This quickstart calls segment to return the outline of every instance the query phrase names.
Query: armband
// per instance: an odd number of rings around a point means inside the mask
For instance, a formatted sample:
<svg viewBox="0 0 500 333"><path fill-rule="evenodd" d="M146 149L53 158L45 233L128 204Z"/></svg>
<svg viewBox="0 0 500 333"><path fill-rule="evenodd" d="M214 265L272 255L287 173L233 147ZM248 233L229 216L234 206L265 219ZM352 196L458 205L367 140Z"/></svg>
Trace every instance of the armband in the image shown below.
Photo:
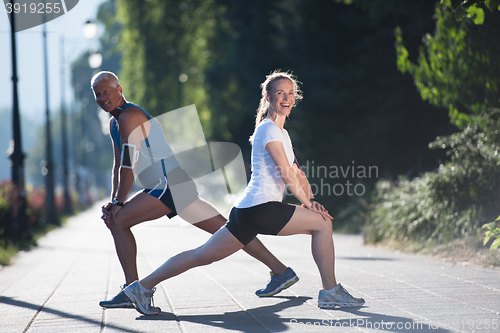
<svg viewBox="0 0 500 333"><path fill-rule="evenodd" d="M136 163L139 157L139 152L136 147L136 146L132 144L125 143L122 145L121 158L121 167L129 169L134 169Z"/></svg>

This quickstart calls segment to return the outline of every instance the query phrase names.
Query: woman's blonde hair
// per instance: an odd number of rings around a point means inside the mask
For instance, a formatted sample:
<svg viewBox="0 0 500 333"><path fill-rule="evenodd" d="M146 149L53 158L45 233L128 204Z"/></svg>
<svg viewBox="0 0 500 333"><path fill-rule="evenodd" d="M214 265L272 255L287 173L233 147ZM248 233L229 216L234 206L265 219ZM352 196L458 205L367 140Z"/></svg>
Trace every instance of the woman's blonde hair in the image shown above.
<svg viewBox="0 0 500 333"><path fill-rule="evenodd" d="M257 112L254 133L250 136L249 140L253 145L253 141L255 134L256 129L261 121L265 119L268 115L268 110L270 103L266 97L270 95L273 83L281 79L287 79L291 81L293 85L295 98L294 105L303 98L302 93L299 87L300 82L292 73L288 72L283 72L280 70L276 70L270 74L266 76L266 80L261 84L261 97L259 105Z"/></svg>

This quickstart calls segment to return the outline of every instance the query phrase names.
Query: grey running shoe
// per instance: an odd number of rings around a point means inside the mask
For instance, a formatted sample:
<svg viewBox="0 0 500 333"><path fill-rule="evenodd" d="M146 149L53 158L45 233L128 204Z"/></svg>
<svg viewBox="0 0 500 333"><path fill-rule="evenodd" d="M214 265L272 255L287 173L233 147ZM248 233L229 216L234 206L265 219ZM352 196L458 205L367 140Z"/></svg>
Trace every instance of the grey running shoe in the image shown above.
<svg viewBox="0 0 500 333"><path fill-rule="evenodd" d="M336 306L341 307L358 307L362 306L366 301L362 298L355 298L339 283L334 289L330 291L320 290L318 298L318 308L335 308Z"/></svg>
<svg viewBox="0 0 500 333"><path fill-rule="evenodd" d="M140 285L138 281L135 281L126 288L123 291L128 300L133 303L137 311L145 315L155 315L161 312L160 308L154 306L153 297L156 288L146 291L142 290L145 289Z"/></svg>
<svg viewBox="0 0 500 333"><path fill-rule="evenodd" d="M125 285L121 286L121 291L114 297L110 300L107 300L99 302L99 305L104 308L134 308L133 304L130 302L128 300L125 296L123 292L123 290L127 287L126 283Z"/></svg>
<svg viewBox="0 0 500 333"><path fill-rule="evenodd" d="M268 284L265 289L260 289L255 292L256 295L260 297L269 297L275 295L285 289L296 283L299 279L295 272L291 268L287 268L286 272L282 274L278 275L271 272L271 277Z"/></svg>

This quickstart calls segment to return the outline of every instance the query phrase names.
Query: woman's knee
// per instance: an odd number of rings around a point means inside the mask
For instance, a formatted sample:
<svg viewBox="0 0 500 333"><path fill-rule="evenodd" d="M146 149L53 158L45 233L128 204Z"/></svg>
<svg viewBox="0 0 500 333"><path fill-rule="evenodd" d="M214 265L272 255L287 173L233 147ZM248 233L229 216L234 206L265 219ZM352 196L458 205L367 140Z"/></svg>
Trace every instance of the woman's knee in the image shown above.
<svg viewBox="0 0 500 333"><path fill-rule="evenodd" d="M315 224L315 230L313 231L320 232L332 232L332 222L331 220L327 218L326 220L324 219L320 216L320 217L316 219Z"/></svg>

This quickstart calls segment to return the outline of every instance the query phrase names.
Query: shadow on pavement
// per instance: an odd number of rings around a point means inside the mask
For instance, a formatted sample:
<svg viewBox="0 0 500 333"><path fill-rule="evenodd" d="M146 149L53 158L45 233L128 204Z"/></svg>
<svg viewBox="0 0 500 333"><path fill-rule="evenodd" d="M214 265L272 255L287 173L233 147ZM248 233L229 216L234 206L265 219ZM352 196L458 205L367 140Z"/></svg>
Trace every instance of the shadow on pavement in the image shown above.
<svg viewBox="0 0 500 333"><path fill-rule="evenodd" d="M410 318L380 314L367 311L368 307L354 308L348 308L324 310L341 317L343 313L354 314L356 318L335 319L293 318L280 317L278 313L287 308L301 306L312 297L291 297L277 296L276 298L286 299L286 301L273 305L238 311L206 315L182 315L176 316L167 312L163 312L156 316L141 316L136 320L176 320L180 322L188 322L211 326L224 329L249 333L256 332L256 323L260 324L259 330L266 329L276 332L281 332L293 329L310 329L314 327L340 327L359 329L374 329L378 331L397 332L426 332L447 333L451 331L427 322L419 322Z"/></svg>
<svg viewBox="0 0 500 333"><path fill-rule="evenodd" d="M428 322L418 322L410 318L380 314L366 311L367 305L360 308L341 308L326 310L325 311L340 313L344 312L356 315L358 318L320 320L304 319L295 319L294 322L299 325L313 325L333 327L341 327L362 329L373 329L378 331L399 332L427 332L446 333L451 331L437 326Z"/></svg>
<svg viewBox="0 0 500 333"><path fill-rule="evenodd" d="M262 331L267 328L274 332L282 332L290 329L287 324L291 320L282 318L277 313L287 308L299 306L313 298L309 297L290 297L280 296L272 298L279 298L286 299L286 301L273 305L244 310L223 313L219 314L201 315L181 315L174 317L169 312L163 312L155 316L140 316L136 320L176 320L180 322L188 322L201 324L231 330L248 333L252 332L256 332L256 323L261 325L258 331ZM265 324L260 323L260 319L265 319ZM270 328L269 322L274 324Z"/></svg>
<svg viewBox="0 0 500 333"><path fill-rule="evenodd" d="M20 307L28 309L36 310L37 312L35 318L40 312L44 312L56 315L60 317L65 318L76 320L92 324L100 328L102 324L100 320L95 320L90 318L75 314L65 312L49 308L42 305L35 304L17 300L11 297L0 296L0 303L8 305ZM130 328L107 324L105 327L114 329L119 331L135 333L141 333L141 331L136 331L128 329Z"/></svg>

